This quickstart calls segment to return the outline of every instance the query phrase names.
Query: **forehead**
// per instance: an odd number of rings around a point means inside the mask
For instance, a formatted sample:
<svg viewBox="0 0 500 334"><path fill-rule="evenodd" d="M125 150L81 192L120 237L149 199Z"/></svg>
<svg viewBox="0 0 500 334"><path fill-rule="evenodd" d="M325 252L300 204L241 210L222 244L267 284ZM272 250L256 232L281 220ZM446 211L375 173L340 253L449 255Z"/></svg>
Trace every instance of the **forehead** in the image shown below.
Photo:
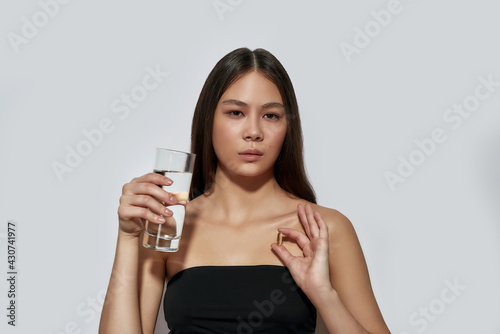
<svg viewBox="0 0 500 334"><path fill-rule="evenodd" d="M281 95L277 86L263 75L256 71L252 71L243 75L228 87L220 98L219 103L227 99L233 99L243 101L248 103L252 101L265 103L274 102L283 103Z"/></svg>

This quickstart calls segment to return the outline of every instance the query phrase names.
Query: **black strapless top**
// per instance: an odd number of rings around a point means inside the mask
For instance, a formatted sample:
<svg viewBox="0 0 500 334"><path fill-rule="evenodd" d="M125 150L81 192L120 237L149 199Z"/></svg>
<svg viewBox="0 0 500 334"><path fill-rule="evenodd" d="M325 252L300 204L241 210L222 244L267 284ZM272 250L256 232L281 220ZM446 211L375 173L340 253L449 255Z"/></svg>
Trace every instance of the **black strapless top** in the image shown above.
<svg viewBox="0 0 500 334"><path fill-rule="evenodd" d="M256 266L202 266L187 268L174 275L168 282L164 302L164 314L171 334L198 333L218 333L222 334L231 333L270 333L274 334L287 333L314 333L316 325L316 309L299 287L295 283L287 267L274 265L258 265Z"/></svg>

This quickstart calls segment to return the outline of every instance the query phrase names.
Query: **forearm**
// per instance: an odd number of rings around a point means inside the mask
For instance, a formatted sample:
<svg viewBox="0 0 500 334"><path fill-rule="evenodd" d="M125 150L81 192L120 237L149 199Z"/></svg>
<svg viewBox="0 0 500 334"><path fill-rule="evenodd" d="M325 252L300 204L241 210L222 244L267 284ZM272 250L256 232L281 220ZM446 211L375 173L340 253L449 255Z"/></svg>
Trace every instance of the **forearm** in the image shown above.
<svg viewBox="0 0 500 334"><path fill-rule="evenodd" d="M332 290L325 293L321 293L318 297L311 299L322 319L327 329L329 334L369 334L352 315L342 302L336 291L332 289Z"/></svg>
<svg viewBox="0 0 500 334"><path fill-rule="evenodd" d="M99 333L102 334L125 333L138 334L142 333L140 316L138 292L138 277L139 245L138 237L130 237L119 233L115 257L109 285L102 312Z"/></svg>

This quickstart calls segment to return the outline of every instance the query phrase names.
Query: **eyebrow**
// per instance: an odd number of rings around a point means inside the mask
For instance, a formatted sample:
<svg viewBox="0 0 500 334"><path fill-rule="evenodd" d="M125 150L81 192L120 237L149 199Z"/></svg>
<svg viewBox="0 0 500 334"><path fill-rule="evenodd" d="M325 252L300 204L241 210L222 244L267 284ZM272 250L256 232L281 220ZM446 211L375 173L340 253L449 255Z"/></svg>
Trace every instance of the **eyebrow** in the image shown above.
<svg viewBox="0 0 500 334"><path fill-rule="evenodd" d="M228 99L230 100L226 100L222 101L222 104L232 104L241 107L246 107L249 105L248 104L240 100L232 99ZM284 108L283 104L278 102L269 102L262 105L262 109L279 108Z"/></svg>

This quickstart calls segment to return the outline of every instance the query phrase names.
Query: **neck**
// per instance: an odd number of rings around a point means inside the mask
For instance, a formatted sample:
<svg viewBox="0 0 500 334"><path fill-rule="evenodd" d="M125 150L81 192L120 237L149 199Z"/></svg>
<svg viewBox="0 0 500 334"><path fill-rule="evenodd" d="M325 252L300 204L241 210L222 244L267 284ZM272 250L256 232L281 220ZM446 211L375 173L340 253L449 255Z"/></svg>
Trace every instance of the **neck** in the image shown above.
<svg viewBox="0 0 500 334"><path fill-rule="evenodd" d="M214 211L219 213L221 218L233 224L258 219L261 215L265 213L269 214L279 208L278 202L288 194L277 184L273 171L257 176L251 177L247 177L229 174L225 171L218 168L216 173L213 191L209 195L214 204Z"/></svg>

